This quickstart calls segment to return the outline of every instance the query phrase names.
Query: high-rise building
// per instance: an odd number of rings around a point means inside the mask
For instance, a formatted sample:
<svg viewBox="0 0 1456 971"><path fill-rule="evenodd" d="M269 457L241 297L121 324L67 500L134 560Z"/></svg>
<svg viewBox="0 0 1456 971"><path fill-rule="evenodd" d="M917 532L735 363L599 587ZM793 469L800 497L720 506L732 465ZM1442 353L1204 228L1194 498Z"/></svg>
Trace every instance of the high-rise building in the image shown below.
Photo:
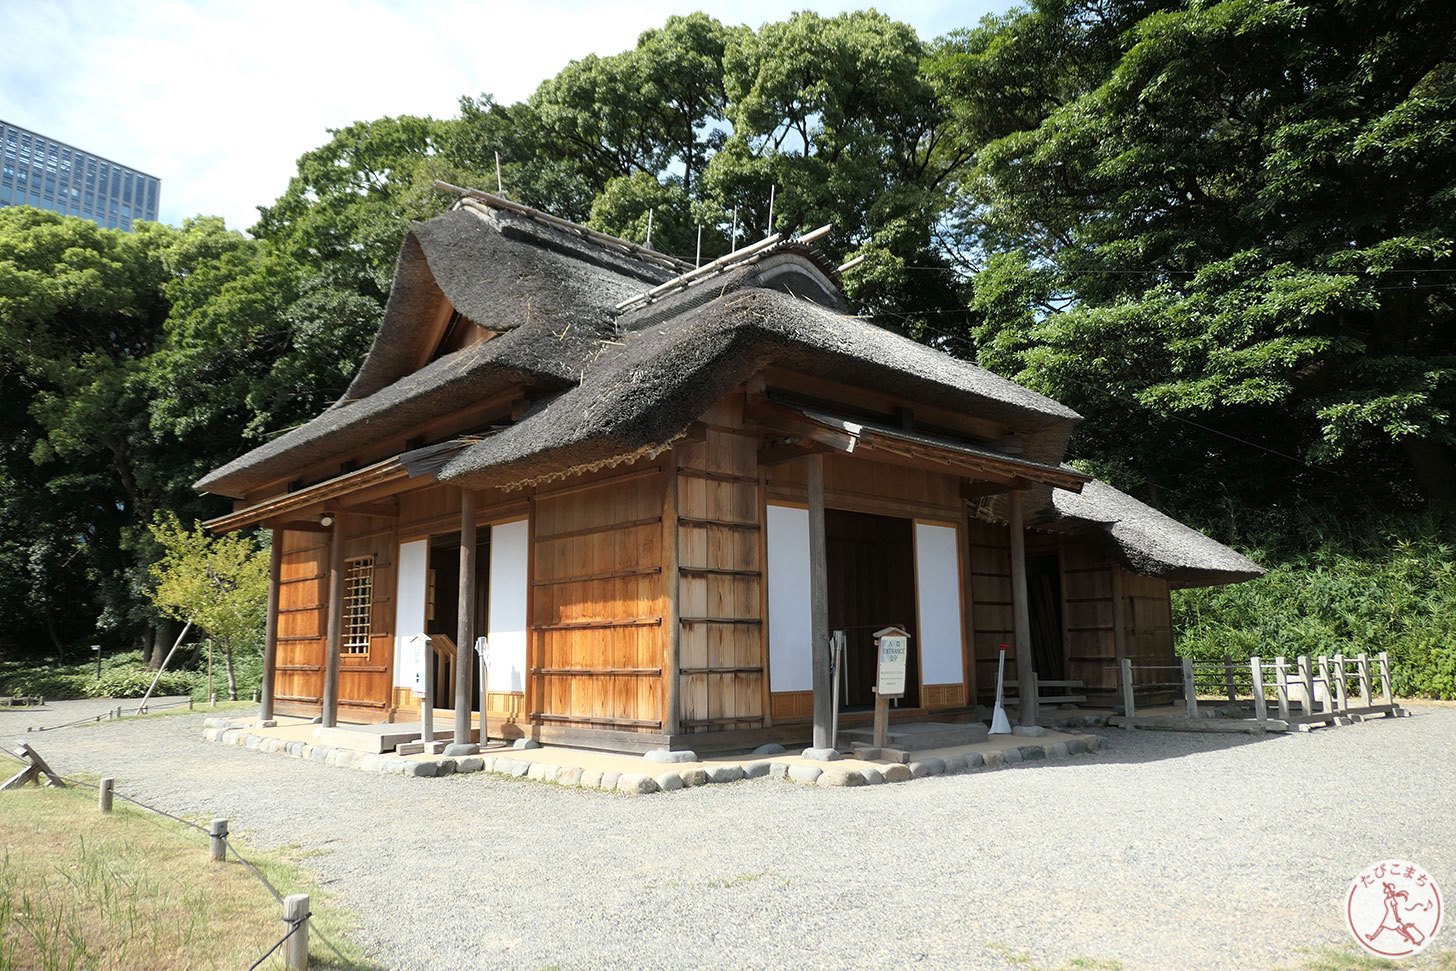
<svg viewBox="0 0 1456 971"><path fill-rule="evenodd" d="M29 205L92 220L105 228L129 229L135 219L157 220L160 189L160 179L0 120L0 206Z"/></svg>

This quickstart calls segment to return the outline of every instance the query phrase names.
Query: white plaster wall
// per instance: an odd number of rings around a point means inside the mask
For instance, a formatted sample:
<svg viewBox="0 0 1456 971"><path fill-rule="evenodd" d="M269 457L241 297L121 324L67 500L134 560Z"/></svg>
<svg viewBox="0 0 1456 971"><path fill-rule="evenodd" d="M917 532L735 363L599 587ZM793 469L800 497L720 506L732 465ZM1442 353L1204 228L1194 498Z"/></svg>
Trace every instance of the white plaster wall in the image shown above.
<svg viewBox="0 0 1456 971"><path fill-rule="evenodd" d="M396 633L395 648L394 683L396 687L415 687L423 673L420 669L422 657L414 657L405 645L411 636L425 633L429 543L426 539L399 544L395 629Z"/></svg>
<svg viewBox="0 0 1456 971"><path fill-rule="evenodd" d="M489 692L523 692L525 688L527 645L528 544L529 538L528 521L519 521L491 526L490 551L487 675Z"/></svg>
<svg viewBox="0 0 1456 971"><path fill-rule="evenodd" d="M771 691L799 691L812 690L810 575L810 558L808 513L805 509L770 504L767 508L767 557L769 662Z"/></svg>
<svg viewBox="0 0 1456 971"><path fill-rule="evenodd" d="M926 684L963 683L963 634L957 530L953 527L922 523L915 523L916 571L922 681Z"/></svg>

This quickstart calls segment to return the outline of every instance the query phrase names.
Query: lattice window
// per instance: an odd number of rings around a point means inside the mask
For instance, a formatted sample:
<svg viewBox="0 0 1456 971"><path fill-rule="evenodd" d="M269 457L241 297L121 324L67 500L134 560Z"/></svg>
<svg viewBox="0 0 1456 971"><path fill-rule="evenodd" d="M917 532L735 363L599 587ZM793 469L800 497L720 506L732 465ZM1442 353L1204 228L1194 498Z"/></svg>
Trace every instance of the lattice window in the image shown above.
<svg viewBox="0 0 1456 971"><path fill-rule="evenodd" d="M354 655L368 655L371 630L374 560L372 556L348 559L343 602L343 632L342 653Z"/></svg>

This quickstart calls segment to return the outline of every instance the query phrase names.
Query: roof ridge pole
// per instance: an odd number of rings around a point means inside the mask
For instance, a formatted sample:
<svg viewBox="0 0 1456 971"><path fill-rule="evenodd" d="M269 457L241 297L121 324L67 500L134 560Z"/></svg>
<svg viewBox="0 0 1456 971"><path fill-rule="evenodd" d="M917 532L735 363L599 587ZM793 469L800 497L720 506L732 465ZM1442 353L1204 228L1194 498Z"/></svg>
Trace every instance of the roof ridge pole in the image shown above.
<svg viewBox="0 0 1456 971"><path fill-rule="evenodd" d="M654 214L654 210L649 208L645 245L651 249L652 241L653 222Z"/></svg>
<svg viewBox="0 0 1456 971"><path fill-rule="evenodd" d="M771 183L771 191L769 205L767 226L765 236L767 237L773 233L773 222L776 186Z"/></svg>
<svg viewBox="0 0 1456 971"><path fill-rule="evenodd" d="M730 234L730 252L736 250L737 246L736 242L738 233L738 220L739 208L735 205L733 212L731 233Z"/></svg>
<svg viewBox="0 0 1456 971"><path fill-rule="evenodd" d="M697 240L694 267L696 269L700 267L701 263L702 226L702 224L698 222L697 229Z"/></svg>
<svg viewBox="0 0 1456 971"><path fill-rule="evenodd" d="M495 165L498 187L498 194L504 195L501 169L500 156L498 151L494 152L495 160Z"/></svg>
<svg viewBox="0 0 1456 971"><path fill-rule="evenodd" d="M1023 494L1018 488L1008 491L1008 507L1012 592L1019 705L1018 723L1023 726L1035 726L1037 721L1037 704L1030 634L1029 606L1026 569Z"/></svg>

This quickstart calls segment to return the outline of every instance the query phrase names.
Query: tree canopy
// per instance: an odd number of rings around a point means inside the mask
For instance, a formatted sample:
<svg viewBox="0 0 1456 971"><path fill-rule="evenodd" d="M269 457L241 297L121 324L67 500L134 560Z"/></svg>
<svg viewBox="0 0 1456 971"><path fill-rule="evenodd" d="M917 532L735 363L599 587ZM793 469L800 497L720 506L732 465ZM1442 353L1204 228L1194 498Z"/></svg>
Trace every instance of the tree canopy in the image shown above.
<svg viewBox="0 0 1456 971"><path fill-rule="evenodd" d="M130 639L158 618L145 594L159 549L149 526L171 513L187 522L220 510L189 487L201 472L318 413L345 389L381 320L400 243L411 220L432 217L452 201L435 179L507 192L511 198L643 243L684 258L712 258L770 232L832 224L831 257L867 256L844 282L857 313L1064 400L1086 416L1071 453L1094 472L1203 523L1227 505L1325 504L1350 510L1456 503L1456 321L1452 321L1456 272L1456 16L1435 0L1307 0L1036 0L931 40L873 9L829 16L804 11L754 29L691 13L643 33L632 49L572 62L520 103L469 95L455 118L387 117L351 123L299 159L297 173L246 236L209 217L122 233L27 208L0 209L0 380L8 399L0 458L0 510L12 527L0 540L0 643L61 648L94 632Z"/></svg>

